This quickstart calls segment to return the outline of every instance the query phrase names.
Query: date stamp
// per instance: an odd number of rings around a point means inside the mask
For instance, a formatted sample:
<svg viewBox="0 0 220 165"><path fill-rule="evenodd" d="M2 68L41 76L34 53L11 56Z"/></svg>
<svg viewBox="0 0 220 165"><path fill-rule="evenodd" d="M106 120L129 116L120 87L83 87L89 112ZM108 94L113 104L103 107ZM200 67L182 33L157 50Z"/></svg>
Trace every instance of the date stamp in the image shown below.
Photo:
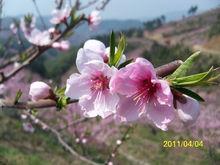
<svg viewBox="0 0 220 165"><path fill-rule="evenodd" d="M162 145L163 145L164 148L200 148L204 147L204 144L202 140L164 140Z"/></svg>

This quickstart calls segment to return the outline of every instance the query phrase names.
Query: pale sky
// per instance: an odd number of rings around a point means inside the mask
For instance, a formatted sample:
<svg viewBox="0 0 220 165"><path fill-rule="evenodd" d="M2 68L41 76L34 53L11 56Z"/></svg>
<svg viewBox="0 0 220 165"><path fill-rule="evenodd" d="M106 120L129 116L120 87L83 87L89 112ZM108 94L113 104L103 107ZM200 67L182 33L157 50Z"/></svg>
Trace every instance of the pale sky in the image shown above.
<svg viewBox="0 0 220 165"><path fill-rule="evenodd" d="M200 11L207 10L216 7L220 5L220 0L111 0L105 10L102 14L103 19L139 19L156 17L164 14L181 11L187 11L191 5L198 5ZM34 7L32 0L4 0L4 8L3 10L4 16L8 16L23 15L27 13L36 13ZM49 15L54 7L54 0L36 0L37 4L38 4L42 14L45 15ZM85 11L87 13L93 9L91 8ZM88 2L88 0L82 0L82 2Z"/></svg>

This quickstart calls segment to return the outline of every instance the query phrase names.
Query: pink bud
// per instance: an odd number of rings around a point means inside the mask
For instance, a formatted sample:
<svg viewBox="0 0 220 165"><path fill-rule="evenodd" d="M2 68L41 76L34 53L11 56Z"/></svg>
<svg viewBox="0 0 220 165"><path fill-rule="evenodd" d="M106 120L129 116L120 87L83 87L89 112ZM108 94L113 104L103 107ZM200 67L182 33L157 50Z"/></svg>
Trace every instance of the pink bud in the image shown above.
<svg viewBox="0 0 220 165"><path fill-rule="evenodd" d="M54 42L52 45L53 48L63 51L65 51L69 50L70 46L70 45L69 41L62 41L58 42Z"/></svg>
<svg viewBox="0 0 220 165"><path fill-rule="evenodd" d="M55 33L56 31L57 30L53 27L52 27L48 29L48 32L51 33Z"/></svg>
<svg viewBox="0 0 220 165"><path fill-rule="evenodd" d="M113 162L108 162L108 165L113 165Z"/></svg>
<svg viewBox="0 0 220 165"><path fill-rule="evenodd" d="M27 115L23 114L21 114L21 119L25 120L26 118L27 120Z"/></svg>
<svg viewBox="0 0 220 165"><path fill-rule="evenodd" d="M33 82L30 87L29 95L31 96L32 101L37 101L41 99L45 99L50 98L54 95L52 90L50 86L49 87L46 83L38 81L37 82Z"/></svg>
<svg viewBox="0 0 220 165"><path fill-rule="evenodd" d="M11 31L15 34L17 33L18 29L15 23L12 23L10 26Z"/></svg>
<svg viewBox="0 0 220 165"><path fill-rule="evenodd" d="M116 143L117 145L121 145L122 141L121 140L117 140Z"/></svg>
<svg viewBox="0 0 220 165"><path fill-rule="evenodd" d="M70 46L70 45L69 41L61 41L60 44L61 45L61 49L62 51L66 51L69 50Z"/></svg>
<svg viewBox="0 0 220 165"><path fill-rule="evenodd" d="M85 138L83 138L82 141L83 144L86 144L87 143L87 139Z"/></svg>
<svg viewBox="0 0 220 165"><path fill-rule="evenodd" d="M0 84L0 95L3 95L5 93L6 89L5 85L4 84Z"/></svg>
<svg viewBox="0 0 220 165"><path fill-rule="evenodd" d="M200 113L200 109L199 102L196 100L186 95L183 96L186 98L186 103L184 104L177 101L177 112L179 117L186 125L193 124L197 119Z"/></svg>
<svg viewBox="0 0 220 165"><path fill-rule="evenodd" d="M88 18L88 21L90 29L93 30L100 24L101 20L100 12L96 10L92 11Z"/></svg>
<svg viewBox="0 0 220 165"><path fill-rule="evenodd" d="M54 42L52 45L52 47L56 49L60 49L60 42Z"/></svg>
<svg viewBox="0 0 220 165"><path fill-rule="evenodd" d="M31 133L33 133L35 130L31 123L27 122L29 123L23 123L23 127L24 131Z"/></svg>

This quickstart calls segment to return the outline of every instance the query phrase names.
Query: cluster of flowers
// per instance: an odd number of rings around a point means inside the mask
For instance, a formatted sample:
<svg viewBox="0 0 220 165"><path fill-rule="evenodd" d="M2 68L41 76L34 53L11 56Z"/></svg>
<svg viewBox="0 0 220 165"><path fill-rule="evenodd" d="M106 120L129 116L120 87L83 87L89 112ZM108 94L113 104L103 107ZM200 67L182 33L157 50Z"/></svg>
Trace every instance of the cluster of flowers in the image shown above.
<svg viewBox="0 0 220 165"><path fill-rule="evenodd" d="M181 96L184 97L184 102L175 98L176 104L174 109L174 97L168 82L163 79L159 79L152 64L147 60L143 58L138 58L133 62L118 70L118 66L126 61L125 55L122 55L117 66L109 66L110 54L110 49L105 47L105 46L102 42L95 40L89 40L85 43L83 48L79 49L77 56L76 63L79 73L72 74L67 81L65 95L72 99L79 99L78 103L85 117L92 117L101 116L102 118L113 117L119 122L132 122L141 119L148 119L154 123L159 128L163 130L168 130L168 124L178 115L183 122L187 124L193 123L197 118L199 114L199 103L192 98L185 95ZM51 89L49 86L41 82L36 82L31 85L30 94L35 101L44 98L49 98Z"/></svg>
<svg viewBox="0 0 220 165"><path fill-rule="evenodd" d="M18 32L18 27L20 27L20 28L24 34L25 38L32 44L39 46L52 46L52 47L57 49L63 51L69 50L70 45L69 41L65 41L65 40L57 42L53 42L53 40L60 32L59 30L53 27L46 30L42 31L35 27L36 18L31 15L29 15L22 18L21 17L20 25L13 22L10 26L11 31L15 34ZM72 9L68 6L64 7L66 8L60 9L56 9L52 11L52 13L53 17L51 18L50 23L56 25L63 24L67 24L69 17L70 19ZM99 11L94 11L90 12L92 13L88 16L88 22L90 29L95 29L98 25L100 23L101 19Z"/></svg>

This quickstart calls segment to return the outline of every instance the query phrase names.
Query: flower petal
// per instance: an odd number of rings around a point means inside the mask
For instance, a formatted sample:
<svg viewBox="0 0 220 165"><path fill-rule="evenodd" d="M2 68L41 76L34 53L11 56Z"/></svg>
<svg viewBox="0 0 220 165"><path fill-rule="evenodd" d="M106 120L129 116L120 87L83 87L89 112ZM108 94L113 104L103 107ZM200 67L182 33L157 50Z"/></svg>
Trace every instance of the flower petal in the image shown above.
<svg viewBox="0 0 220 165"><path fill-rule="evenodd" d="M164 131L168 130L167 125L167 124L173 120L175 116L173 107L172 106L162 105L159 104L154 102L155 101L152 101L148 103L148 106L146 114L149 119L149 120L153 121L154 124L159 128Z"/></svg>
<svg viewBox="0 0 220 165"><path fill-rule="evenodd" d="M99 54L101 55L105 53L105 45L101 42L97 40L92 39L87 41L86 41L83 48L85 51L88 51Z"/></svg>
<svg viewBox="0 0 220 165"><path fill-rule="evenodd" d="M184 95L186 99L187 102L184 104L177 101L177 112L179 117L186 125L193 124L197 119L200 113L200 106L198 101L186 95Z"/></svg>
<svg viewBox="0 0 220 165"><path fill-rule="evenodd" d="M103 61L102 57L98 54L95 53L91 51L89 52L85 52L85 50L81 48L81 50L80 48L77 54L76 63L76 65L77 67L80 73L81 73L81 72L85 66L85 64L89 62L90 61L94 60Z"/></svg>
<svg viewBox="0 0 220 165"><path fill-rule="evenodd" d="M89 77L86 75L82 75L75 73L74 75L73 73L67 81L67 85L66 88L65 95L73 99L78 99L82 96L88 94L89 94L90 90L90 84Z"/></svg>
<svg viewBox="0 0 220 165"><path fill-rule="evenodd" d="M122 96L121 98L120 96L120 99L117 110L116 116L116 120L122 122L130 122L138 120L142 115L145 111L145 107L144 105L140 106L134 102L132 98L131 97L127 98Z"/></svg>
<svg viewBox="0 0 220 165"><path fill-rule="evenodd" d="M116 107L118 103L119 99L119 98L116 94L112 94L108 91L102 91L104 92L93 93L92 96L90 96L88 95L81 98L80 97L79 104L84 111L84 115L87 117L91 117L100 116L103 118L105 118L112 114L116 112Z"/></svg>

